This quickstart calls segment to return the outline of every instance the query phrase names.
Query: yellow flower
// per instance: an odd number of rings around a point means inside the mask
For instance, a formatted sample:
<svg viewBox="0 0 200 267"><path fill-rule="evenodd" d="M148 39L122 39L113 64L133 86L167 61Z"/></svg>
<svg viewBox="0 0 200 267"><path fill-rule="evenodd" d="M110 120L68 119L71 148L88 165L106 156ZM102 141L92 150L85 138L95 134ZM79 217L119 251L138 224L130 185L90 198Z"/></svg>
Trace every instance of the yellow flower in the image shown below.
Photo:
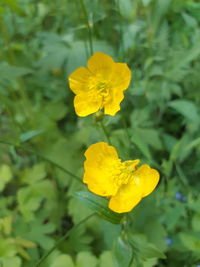
<svg viewBox="0 0 200 267"><path fill-rule="evenodd" d="M115 63L111 57L101 52L97 52L90 57L89 61L88 59L87 67L81 67L74 71L69 77L69 85L71 89L76 95L74 101L75 110L78 115L83 117L96 112L104 108L104 114L115 115L120 109L120 103L124 97L123 91L127 89L129 85L131 77L131 72L126 63Z"/></svg>
<svg viewBox="0 0 200 267"><path fill-rule="evenodd" d="M150 166L146 164L142 165L138 168L139 160L130 160L123 162L119 159L116 149L104 142L100 142L90 146L86 151L85 154L86 159L84 163L84 173L83 182L87 184L89 190L94 193L101 196L109 197L109 208L115 212L119 213L128 212L132 210L141 200L144 196L145 197L150 194L155 188L158 183L159 179L159 174L157 170L150 168Z"/></svg>

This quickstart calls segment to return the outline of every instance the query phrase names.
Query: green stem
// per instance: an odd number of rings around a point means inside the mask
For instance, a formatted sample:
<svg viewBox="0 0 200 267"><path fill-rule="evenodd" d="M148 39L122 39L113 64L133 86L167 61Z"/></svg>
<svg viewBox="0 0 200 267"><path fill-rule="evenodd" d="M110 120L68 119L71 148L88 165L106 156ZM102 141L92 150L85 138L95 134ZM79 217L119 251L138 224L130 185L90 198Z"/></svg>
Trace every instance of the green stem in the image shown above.
<svg viewBox="0 0 200 267"><path fill-rule="evenodd" d="M124 51L125 51L124 47L123 32L122 15L121 17L120 7L119 0L116 0L116 6L118 13L119 27L119 31L121 42L121 46L122 56L123 54L122 58L124 58L124 53L125 55Z"/></svg>
<svg viewBox="0 0 200 267"><path fill-rule="evenodd" d="M20 144L15 144L5 141L0 140L0 143L3 144L4 144L16 147L17 148L19 148L25 151L33 154L37 156L45 161L46 161L53 165L62 171L66 173L72 177L77 181L82 184L82 182L80 178L79 177L72 173L68 170L55 162L42 155L36 151L22 147Z"/></svg>
<svg viewBox="0 0 200 267"><path fill-rule="evenodd" d="M122 120L124 128L124 131L127 139L129 143L130 148L132 144L130 136L128 130L127 122L126 121L124 115L122 115Z"/></svg>
<svg viewBox="0 0 200 267"><path fill-rule="evenodd" d="M51 249L39 260L35 267L36 267L40 266L43 261L55 250L60 243L68 237L70 233L81 225L83 224L97 213L92 213L92 214L88 216L81 221L67 232L66 233L63 237L61 237Z"/></svg>
<svg viewBox="0 0 200 267"><path fill-rule="evenodd" d="M108 143L111 145L112 145L110 138L105 125L104 124L102 120L99 122L102 129L106 138Z"/></svg>
<svg viewBox="0 0 200 267"><path fill-rule="evenodd" d="M93 53L93 49L92 36L92 32L88 17L87 11L84 3L84 0L79 0L80 2L80 4L82 8L84 15L85 19L85 23L87 27L88 31L89 44L90 48L90 52L91 56Z"/></svg>

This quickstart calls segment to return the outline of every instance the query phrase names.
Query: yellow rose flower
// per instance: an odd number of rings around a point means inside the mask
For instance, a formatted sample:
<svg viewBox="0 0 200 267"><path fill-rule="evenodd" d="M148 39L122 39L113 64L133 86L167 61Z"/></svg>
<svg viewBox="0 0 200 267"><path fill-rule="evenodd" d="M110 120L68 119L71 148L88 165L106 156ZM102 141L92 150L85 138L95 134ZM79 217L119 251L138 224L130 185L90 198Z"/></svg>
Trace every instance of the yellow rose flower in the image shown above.
<svg viewBox="0 0 200 267"><path fill-rule="evenodd" d="M98 195L110 198L109 203L109 208L115 212L120 213L129 212L140 202L142 198L150 194L155 188L158 183L159 179L159 174L157 170L150 168L150 166L146 164L142 165L138 168L139 160L130 160L123 162L119 159L116 149L104 142L100 142L90 146L86 151L85 154L86 159L84 163L84 173L83 182L87 184L89 190L94 193Z"/></svg>
<svg viewBox="0 0 200 267"><path fill-rule="evenodd" d="M127 89L130 83L131 76L131 72L126 63L115 63L111 57L101 52L97 52L91 56L87 63L87 67L81 67L74 71L69 77L69 85L71 89L76 95L74 99L74 104L77 115L83 117L96 112L104 108L104 114L115 115L120 109L120 103L124 97L123 91Z"/></svg>

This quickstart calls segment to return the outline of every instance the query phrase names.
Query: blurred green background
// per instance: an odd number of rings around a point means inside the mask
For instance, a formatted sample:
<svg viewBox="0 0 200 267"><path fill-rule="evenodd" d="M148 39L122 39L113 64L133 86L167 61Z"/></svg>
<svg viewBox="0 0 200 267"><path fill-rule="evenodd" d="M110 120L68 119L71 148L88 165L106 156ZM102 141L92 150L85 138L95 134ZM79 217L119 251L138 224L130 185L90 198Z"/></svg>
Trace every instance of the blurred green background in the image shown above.
<svg viewBox="0 0 200 267"><path fill-rule="evenodd" d="M200 2L193 0L53 0L0 0L0 193L0 266L4 267L35 266L39 259L73 226L93 212L74 196L74 192L86 190L81 181L83 170L84 152L90 144L100 141L107 141L93 115L83 118L76 117L73 105L73 93L69 90L67 76L79 66L85 66L90 54L90 32L94 51L101 51L111 55L117 62L126 62L132 70L132 82L121 105L121 111L114 117L106 116L105 123L111 139L123 160L140 158L143 163L147 163L160 171L161 181L153 194L142 201L129 215L129 221L125 231L122 226L113 224L95 216L70 233L69 237L59 245L41 266L46 267L137 267L165 266L174 267L195 267L200 265L200 115Z"/></svg>

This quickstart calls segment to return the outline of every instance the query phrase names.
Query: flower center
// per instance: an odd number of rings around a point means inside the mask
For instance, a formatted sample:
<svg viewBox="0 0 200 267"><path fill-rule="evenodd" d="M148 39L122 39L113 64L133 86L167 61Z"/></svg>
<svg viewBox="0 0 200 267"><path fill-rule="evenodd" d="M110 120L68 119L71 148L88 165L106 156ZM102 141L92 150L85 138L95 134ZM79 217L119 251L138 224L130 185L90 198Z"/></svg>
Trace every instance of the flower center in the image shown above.
<svg viewBox="0 0 200 267"><path fill-rule="evenodd" d="M130 161L120 162L121 163L117 166L117 170L115 174L115 179L114 179L117 186L125 185L132 181L134 179L134 175L133 175L136 169L139 162L139 160L128 160ZM137 181L134 182L137 183Z"/></svg>
<svg viewBox="0 0 200 267"><path fill-rule="evenodd" d="M106 82L102 81L98 81L96 87L98 91L103 98L107 96L108 96L108 87Z"/></svg>

